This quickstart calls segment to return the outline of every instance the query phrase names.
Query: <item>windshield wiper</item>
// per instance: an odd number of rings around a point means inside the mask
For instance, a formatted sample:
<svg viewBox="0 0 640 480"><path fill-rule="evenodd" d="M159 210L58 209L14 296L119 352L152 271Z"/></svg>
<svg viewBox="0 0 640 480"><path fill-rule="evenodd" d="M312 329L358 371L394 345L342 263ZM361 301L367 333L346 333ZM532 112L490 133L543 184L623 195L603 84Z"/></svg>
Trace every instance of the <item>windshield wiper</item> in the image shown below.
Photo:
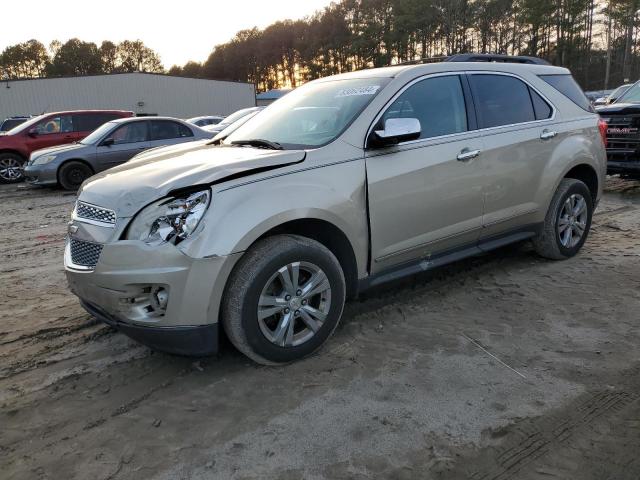
<svg viewBox="0 0 640 480"><path fill-rule="evenodd" d="M243 145L252 146L260 148L266 148L276 150L281 150L284 148L278 143L267 140L261 139L250 139L246 140L237 140L230 143L233 145L237 145L241 146Z"/></svg>

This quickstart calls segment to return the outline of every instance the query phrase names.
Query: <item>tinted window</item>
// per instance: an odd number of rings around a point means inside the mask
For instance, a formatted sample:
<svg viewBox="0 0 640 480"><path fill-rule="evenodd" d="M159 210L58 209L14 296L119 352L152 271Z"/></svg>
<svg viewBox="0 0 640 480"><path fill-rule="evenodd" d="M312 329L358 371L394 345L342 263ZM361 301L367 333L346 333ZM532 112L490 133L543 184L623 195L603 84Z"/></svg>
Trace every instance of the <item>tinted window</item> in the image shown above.
<svg viewBox="0 0 640 480"><path fill-rule="evenodd" d="M421 138L428 138L467 131L467 117L464 96L459 76L455 75L431 78L420 81L407 89L396 99L384 114L377 128L383 128L385 119L393 118L417 118L421 125Z"/></svg>
<svg viewBox="0 0 640 480"><path fill-rule="evenodd" d="M109 137L113 139L115 145L122 144L141 142L147 141L147 121L137 121L135 122L127 123L114 131Z"/></svg>
<svg viewBox="0 0 640 480"><path fill-rule="evenodd" d="M107 122L121 117L115 114L101 113L91 113L89 114L80 114L74 115L74 126L76 131L83 132L91 132Z"/></svg>
<svg viewBox="0 0 640 480"><path fill-rule="evenodd" d="M477 110L480 128L487 128L533 121L535 116L528 86L522 81L510 76L482 74L469 75Z"/></svg>
<svg viewBox="0 0 640 480"><path fill-rule="evenodd" d="M193 132L187 127L179 123L170 121L151 121L151 140L159 140L189 137L193 137Z"/></svg>
<svg viewBox="0 0 640 480"><path fill-rule="evenodd" d="M562 75L540 75L541 80L542 79L572 101L577 105L587 111L593 111L593 108L582 90L570 74L564 74Z"/></svg>
<svg viewBox="0 0 640 480"><path fill-rule="evenodd" d="M0 131L8 131L25 122L27 120L25 119L8 119L3 122L1 128L0 126Z"/></svg>
<svg viewBox="0 0 640 480"><path fill-rule="evenodd" d="M40 135L54 134L59 133L68 133L73 132L73 121L71 115L60 115L62 116L50 117L37 124L35 128Z"/></svg>
<svg viewBox="0 0 640 480"><path fill-rule="evenodd" d="M552 108L537 92L530 88L531 99L533 103L535 114L536 120L541 120L550 118L552 114Z"/></svg>

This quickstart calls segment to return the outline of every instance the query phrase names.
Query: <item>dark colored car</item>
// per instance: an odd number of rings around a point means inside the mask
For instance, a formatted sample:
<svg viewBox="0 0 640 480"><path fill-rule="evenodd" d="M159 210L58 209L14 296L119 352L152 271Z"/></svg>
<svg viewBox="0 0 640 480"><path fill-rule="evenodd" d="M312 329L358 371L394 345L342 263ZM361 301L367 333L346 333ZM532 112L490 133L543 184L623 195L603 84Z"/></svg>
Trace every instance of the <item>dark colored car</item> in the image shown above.
<svg viewBox="0 0 640 480"><path fill-rule="evenodd" d="M597 108L597 112L607 124L606 136L607 140L607 171L611 174L622 174L626 176L640 177L640 82L637 82L614 103Z"/></svg>
<svg viewBox="0 0 640 480"><path fill-rule="evenodd" d="M16 127L25 122L31 118L30 116L13 116L5 119L0 125L0 132L6 132Z"/></svg>
<svg viewBox="0 0 640 480"><path fill-rule="evenodd" d="M212 138L209 133L192 124L171 117L141 117L118 119L105 123L88 136L77 143L43 149L33 152L24 170L24 175L28 183L44 186L54 186L59 185L68 190L75 190L88 178L94 174L125 162L143 151L160 147L199 140L206 140Z"/></svg>
<svg viewBox="0 0 640 480"><path fill-rule="evenodd" d="M14 183L24 180L23 169L24 165L33 151L41 149L75 142L81 140L94 130L103 124L114 119L133 116L133 112L114 110L87 110L85 111L70 111L45 114L33 118L7 132L0 134L0 183Z"/></svg>

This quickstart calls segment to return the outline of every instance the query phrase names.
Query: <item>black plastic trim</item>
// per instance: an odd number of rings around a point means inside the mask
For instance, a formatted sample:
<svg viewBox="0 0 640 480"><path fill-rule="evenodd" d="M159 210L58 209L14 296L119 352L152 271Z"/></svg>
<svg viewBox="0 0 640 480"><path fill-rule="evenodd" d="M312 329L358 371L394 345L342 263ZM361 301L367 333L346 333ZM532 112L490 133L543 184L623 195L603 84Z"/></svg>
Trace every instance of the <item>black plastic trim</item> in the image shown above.
<svg viewBox="0 0 640 480"><path fill-rule="evenodd" d="M84 300L80 300L81 306L89 313L101 321L113 327L133 339L153 349L167 353L186 356L207 356L216 354L218 350L218 324L195 326L163 327L138 326L127 323L108 313L98 306Z"/></svg>
<svg viewBox="0 0 640 480"><path fill-rule="evenodd" d="M428 257L424 257L392 267L377 274L359 280L359 292L393 281L440 267L469 257L476 256L507 245L529 239L542 230L542 224L531 224L511 230L505 233L481 239L476 242L440 252Z"/></svg>

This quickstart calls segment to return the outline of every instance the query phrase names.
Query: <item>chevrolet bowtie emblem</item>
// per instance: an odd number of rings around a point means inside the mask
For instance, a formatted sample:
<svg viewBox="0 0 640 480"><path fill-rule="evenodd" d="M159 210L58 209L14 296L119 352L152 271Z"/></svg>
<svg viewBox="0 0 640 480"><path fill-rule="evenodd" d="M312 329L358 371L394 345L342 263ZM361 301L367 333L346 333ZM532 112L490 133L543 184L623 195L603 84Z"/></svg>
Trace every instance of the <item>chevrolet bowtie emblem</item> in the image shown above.
<svg viewBox="0 0 640 480"><path fill-rule="evenodd" d="M78 230L78 226L70 223L68 226L68 230L69 234L75 234Z"/></svg>

